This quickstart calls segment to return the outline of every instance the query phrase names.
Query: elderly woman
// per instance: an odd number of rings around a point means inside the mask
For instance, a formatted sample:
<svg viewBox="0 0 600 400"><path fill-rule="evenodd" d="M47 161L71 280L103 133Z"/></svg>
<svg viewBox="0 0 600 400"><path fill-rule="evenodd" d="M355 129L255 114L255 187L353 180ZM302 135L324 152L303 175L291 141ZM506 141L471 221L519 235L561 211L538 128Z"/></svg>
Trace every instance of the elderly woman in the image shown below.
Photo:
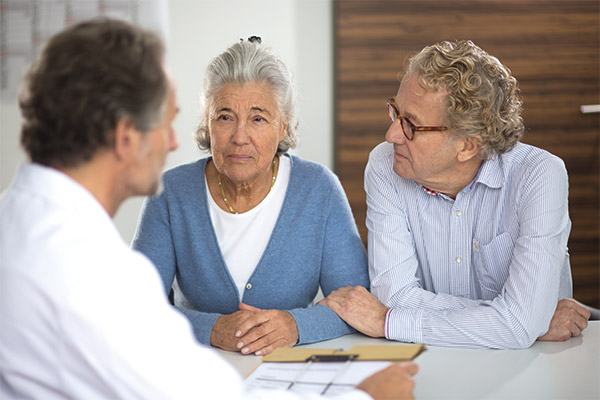
<svg viewBox="0 0 600 400"><path fill-rule="evenodd" d="M254 38L230 46L209 65L204 82L203 101L204 117L195 135L199 147L210 151L211 156L166 172L164 176L164 192L145 203L133 245L153 261L162 277L166 293L173 289L175 306L188 317L199 341L227 350L264 355L279 347L321 341L353 332L332 310L322 305L311 304L320 286L325 296L337 288L348 285L368 285L366 254L355 225L347 199L339 181L327 168L286 153L297 141L294 108L295 97L290 75L284 64Z"/></svg>

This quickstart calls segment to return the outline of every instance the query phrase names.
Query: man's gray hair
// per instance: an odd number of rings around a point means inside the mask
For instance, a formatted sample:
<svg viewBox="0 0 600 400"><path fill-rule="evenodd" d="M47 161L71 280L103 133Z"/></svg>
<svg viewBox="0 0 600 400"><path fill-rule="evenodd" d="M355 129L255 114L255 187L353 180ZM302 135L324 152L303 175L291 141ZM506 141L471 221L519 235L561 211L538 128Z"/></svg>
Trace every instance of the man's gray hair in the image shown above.
<svg viewBox="0 0 600 400"><path fill-rule="evenodd" d="M453 42L445 41L426 47L410 59L406 74L417 74L423 87L445 90L448 94L446 109L446 119L449 126L463 136L480 137L481 148L478 155L482 159L488 159L508 151L516 145L523 135L524 127L522 116L522 101L517 81L511 74L510 70L498 60L468 40L462 40Z"/></svg>

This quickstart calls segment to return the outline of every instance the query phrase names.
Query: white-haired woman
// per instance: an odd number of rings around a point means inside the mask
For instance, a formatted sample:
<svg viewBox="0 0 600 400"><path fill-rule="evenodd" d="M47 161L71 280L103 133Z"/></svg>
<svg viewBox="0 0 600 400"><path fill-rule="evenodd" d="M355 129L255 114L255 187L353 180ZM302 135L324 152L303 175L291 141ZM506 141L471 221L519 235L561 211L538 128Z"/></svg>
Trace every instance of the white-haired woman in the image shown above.
<svg viewBox="0 0 600 400"><path fill-rule="evenodd" d="M343 189L337 177L325 167L286 153L297 141L294 108L295 98L291 77L285 65L260 43L260 38L253 37L233 45L212 61L205 75L203 96L204 116L196 136L199 147L210 151L211 156L165 172L163 194L146 200L133 245L153 261L162 277L166 292L173 290L175 305L189 318L199 342L228 350L264 355L276 348L325 340L353 332L330 308L311 304L320 286L325 296L341 286L369 285L366 256Z"/></svg>

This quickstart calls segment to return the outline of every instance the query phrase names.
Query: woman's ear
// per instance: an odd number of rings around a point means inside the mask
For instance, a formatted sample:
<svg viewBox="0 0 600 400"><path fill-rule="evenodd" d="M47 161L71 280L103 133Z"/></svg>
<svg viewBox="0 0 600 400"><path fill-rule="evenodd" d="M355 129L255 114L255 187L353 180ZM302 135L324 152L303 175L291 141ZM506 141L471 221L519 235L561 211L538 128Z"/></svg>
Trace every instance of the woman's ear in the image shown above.
<svg viewBox="0 0 600 400"><path fill-rule="evenodd" d="M287 131L288 125L289 122L286 122L282 124L282 130L279 137L279 142L285 139L287 135Z"/></svg>

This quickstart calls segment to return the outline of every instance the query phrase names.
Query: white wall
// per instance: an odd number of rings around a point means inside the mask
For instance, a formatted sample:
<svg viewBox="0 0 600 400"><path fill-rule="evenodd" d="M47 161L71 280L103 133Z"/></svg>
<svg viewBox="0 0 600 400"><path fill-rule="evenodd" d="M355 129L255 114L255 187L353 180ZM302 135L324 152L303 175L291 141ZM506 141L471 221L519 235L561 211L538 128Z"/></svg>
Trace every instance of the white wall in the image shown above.
<svg viewBox="0 0 600 400"><path fill-rule="evenodd" d="M205 69L209 61L239 39L254 35L261 36L263 45L271 47L282 59L294 75L298 90L298 108L300 145L293 153L331 167L333 162L333 68L331 0L169 0L169 35L167 39L167 61L173 73L178 89L178 99L181 110L175 123L181 147L170 155L165 168L192 161L203 155L197 148L193 140L193 132L199 118L199 94ZM8 186L19 165L26 158L19 146L19 131L21 120L16 101L0 103L0 191ZM130 241L134 233L142 198L127 200L116 215L115 222L126 241Z"/></svg>

